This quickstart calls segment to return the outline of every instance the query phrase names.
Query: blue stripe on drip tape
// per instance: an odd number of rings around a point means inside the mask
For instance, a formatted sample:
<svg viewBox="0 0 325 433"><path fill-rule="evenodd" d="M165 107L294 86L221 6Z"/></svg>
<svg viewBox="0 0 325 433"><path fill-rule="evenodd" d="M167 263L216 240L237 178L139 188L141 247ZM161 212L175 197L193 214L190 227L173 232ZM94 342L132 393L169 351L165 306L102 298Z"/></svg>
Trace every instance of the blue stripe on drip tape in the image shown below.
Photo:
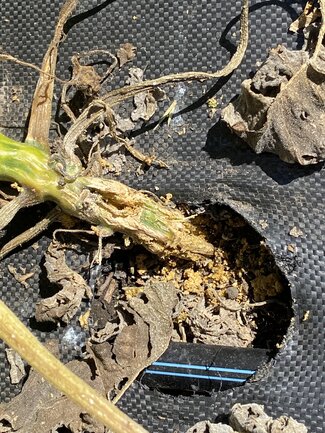
<svg viewBox="0 0 325 433"><path fill-rule="evenodd" d="M217 376L201 375L197 374L183 373L171 371L166 371L152 370L146 369L145 372L146 373L158 375L172 376L177 377L182 377L192 379L194 378L199 379L215 380L220 381L227 381L231 382L244 383L246 380L246 378L241 379L237 378L233 378L227 377Z"/></svg>
<svg viewBox="0 0 325 433"><path fill-rule="evenodd" d="M240 374L250 375L255 374L256 370L237 369L231 368L216 367L205 365L197 365L176 363L164 362L157 361L152 364L152 366L167 367L181 368L198 370L211 371L222 372Z"/></svg>

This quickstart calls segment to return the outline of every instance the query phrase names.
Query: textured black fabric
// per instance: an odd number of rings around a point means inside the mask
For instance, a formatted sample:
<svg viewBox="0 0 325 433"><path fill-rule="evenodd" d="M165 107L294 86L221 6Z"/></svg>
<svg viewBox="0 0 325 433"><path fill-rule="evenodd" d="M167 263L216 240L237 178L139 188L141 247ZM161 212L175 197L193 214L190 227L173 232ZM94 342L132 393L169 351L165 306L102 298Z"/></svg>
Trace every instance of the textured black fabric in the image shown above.
<svg viewBox="0 0 325 433"><path fill-rule="evenodd" d="M200 84L192 83L178 84L170 89L169 96L178 99L181 112L174 120L170 128L166 126L137 136L137 146L169 163L169 171L151 168L142 176L136 176L133 169L139 166L130 157L121 178L131 185L155 191L158 185L160 193L172 192L176 200L201 203L206 200L226 203L243 215L266 239L290 283L295 311L295 322L286 345L276 357L274 364L260 381L208 397L173 397L148 390L135 383L122 399L119 405L132 417L138 420L152 432L183 432L196 421L206 419L214 420L217 416L228 411L235 402L261 402L269 414L276 416L285 413L306 424L310 432L322 433L324 429L324 310L325 306L324 283L324 171L321 165L305 168L285 164L272 155L256 155L207 114L206 98L216 93L220 109L240 90L240 83L266 55L268 49L282 43L293 49L302 48L302 36L288 34L287 27L302 9L301 1L272 1L252 2L251 11L250 45L242 65L229 79ZM220 2L213 0L157 0L117 1L98 3L82 0L75 16L68 24L70 31L62 46L58 73L61 78L68 78L69 57L75 52L93 48L107 48L113 51L123 42L132 42L139 50L133 65L146 68L145 76L149 78L172 72L188 70L216 70L226 63L238 39L240 1ZM1 0L1 48L24 60L39 64L50 37L61 1L7 2ZM31 246L10 256L1 263L1 296L27 324L33 313L34 303L38 297L41 269L39 264L42 251L49 240L45 235L36 250ZM9 64L0 64L0 97L7 102L0 116L0 126L11 126L4 131L14 137L21 138L37 73ZM7 270L8 263L36 272L29 281L31 289L20 286ZM16 392L8 380L8 371L3 351L0 357L1 399L6 400ZM295 226L302 230L303 237L294 238L288 233ZM12 85L16 86L20 102L12 102ZM290 242L296 244L297 254L287 253L287 246ZM303 321L304 311L310 311L310 319ZM267 228L261 228L261 220L267 221ZM37 332L42 339L49 335Z"/></svg>

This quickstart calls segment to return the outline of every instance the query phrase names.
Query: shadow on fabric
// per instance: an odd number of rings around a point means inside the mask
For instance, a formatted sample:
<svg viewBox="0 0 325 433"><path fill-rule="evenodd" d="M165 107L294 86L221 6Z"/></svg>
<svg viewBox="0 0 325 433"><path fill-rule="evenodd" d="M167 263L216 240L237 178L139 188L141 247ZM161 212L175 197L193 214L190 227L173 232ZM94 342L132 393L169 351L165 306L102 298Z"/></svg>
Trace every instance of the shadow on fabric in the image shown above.
<svg viewBox="0 0 325 433"><path fill-rule="evenodd" d="M203 149L212 159L227 159L232 166L250 165L254 164L258 166L270 177L280 185L286 185L298 178L308 176L322 169L325 163L320 163L315 165L305 166L300 166L297 164L289 164L282 161L275 155L267 153L259 154L254 153L252 149L245 142L240 139L228 129L225 123L220 120L208 131L206 143Z"/></svg>

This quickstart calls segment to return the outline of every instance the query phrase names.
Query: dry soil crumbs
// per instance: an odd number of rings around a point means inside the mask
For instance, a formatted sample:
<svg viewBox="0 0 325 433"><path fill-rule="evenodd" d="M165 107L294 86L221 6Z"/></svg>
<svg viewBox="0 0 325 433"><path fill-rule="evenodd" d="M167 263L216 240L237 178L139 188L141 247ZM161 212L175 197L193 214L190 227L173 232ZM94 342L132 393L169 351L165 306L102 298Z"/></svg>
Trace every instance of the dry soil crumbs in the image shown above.
<svg viewBox="0 0 325 433"><path fill-rule="evenodd" d="M215 256L199 264L174 260L160 261L154 256L139 247L116 249L103 268L102 284L108 276L110 281L101 297L101 306L111 311L119 300L128 300L140 295L148 281L171 282L177 290L178 302L172 317L174 325L172 340L177 341L225 345L229 346L274 348L279 347L288 328L292 314L289 293L285 280L278 269L270 252L262 239L241 216L227 208L220 207L213 215L204 214L194 220L209 233L209 239L216 247ZM93 310L93 322L96 322L97 313ZM103 302L105 295L107 299Z"/></svg>

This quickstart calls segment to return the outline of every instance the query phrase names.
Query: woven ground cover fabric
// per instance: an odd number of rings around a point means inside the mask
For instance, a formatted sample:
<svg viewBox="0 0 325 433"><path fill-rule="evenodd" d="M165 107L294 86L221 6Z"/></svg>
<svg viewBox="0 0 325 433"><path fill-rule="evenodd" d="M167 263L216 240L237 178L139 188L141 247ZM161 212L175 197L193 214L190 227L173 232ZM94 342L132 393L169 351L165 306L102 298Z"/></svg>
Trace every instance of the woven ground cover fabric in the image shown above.
<svg viewBox="0 0 325 433"><path fill-rule="evenodd" d="M303 1L252 1L250 9L250 44L242 65L231 77L212 82L178 84L167 89L170 100L177 99L179 112L170 125L135 135L137 147L168 162L169 170L162 170L152 167L141 176L134 175L139 164L129 158L120 179L137 188L155 191L159 188L159 194L172 192L176 201L226 203L246 218L265 238L290 284L295 314L295 322L287 342L265 374L259 381L209 396L174 397L144 388L136 382L121 399L119 406L152 432L182 432L199 420L208 419L212 421L221 414L226 413L234 403L256 402L264 405L267 413L277 417L284 413L307 425L310 432L320 433L324 431L324 312L325 306L324 221L324 170L322 165L304 168L283 163L275 155L256 155L218 122L218 111L212 119L208 116L207 99L216 93L219 110L240 91L240 84L266 55L269 49L281 43L292 49L300 49L303 43L302 35L288 34L288 27L301 11ZM216 71L226 64L238 40L241 1L220 2L216 0L146 0L112 1L105 2L81 1L75 15L68 23L69 32L60 51L58 77L68 79L71 54L95 48L108 49L114 52L122 43L130 42L137 47L137 56L132 65L145 69L145 78L188 70ZM50 39L61 1L7 2L1 0L1 49L24 60L40 65L43 54ZM51 235L39 238L38 249L28 246L0 262L0 296L29 326L33 326L29 319L33 316L34 306L45 278L41 258ZM11 64L0 63L0 96L5 102L0 109L0 125L6 134L15 138L22 137L37 73ZM17 392L8 380L8 368L3 349L0 354L1 400L6 401ZM9 263L35 272L27 289L20 285L6 269ZM63 335L63 328L52 332L33 330L42 339ZM127 76L127 70L108 85L122 84ZM302 230L303 235L293 239L289 232L294 226ZM297 246L293 255L286 249L291 242ZM11 100L13 87L19 98L19 102ZM309 311L309 320L303 320L305 311ZM73 351L65 357L74 356Z"/></svg>

